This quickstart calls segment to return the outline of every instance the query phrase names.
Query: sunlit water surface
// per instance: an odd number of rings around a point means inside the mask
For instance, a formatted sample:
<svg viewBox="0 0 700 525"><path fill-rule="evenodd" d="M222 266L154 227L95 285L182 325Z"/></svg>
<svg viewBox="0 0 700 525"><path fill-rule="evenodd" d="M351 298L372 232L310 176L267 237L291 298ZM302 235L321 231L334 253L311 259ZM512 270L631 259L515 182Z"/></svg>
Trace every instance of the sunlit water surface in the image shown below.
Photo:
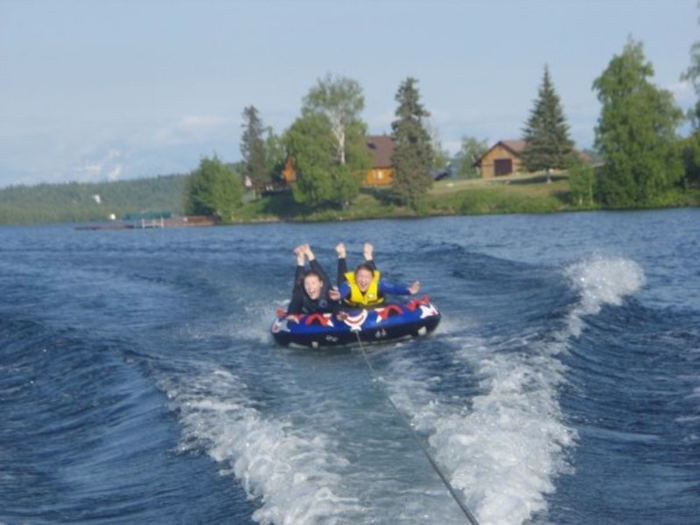
<svg viewBox="0 0 700 525"><path fill-rule="evenodd" d="M387 397L400 409L466 505L482 524L696 523L700 493L700 210L692 209L656 212L476 217L302 225L279 224L214 228L129 231L78 231L70 227L0 228L0 523L274 523L278 524L465 523L465 518ZM388 280L407 283L417 279L444 315L440 327L431 337L367 348L378 377L372 375L357 348L315 351L275 347L268 332L273 315L288 302L295 262L292 247L309 241L331 274L335 273L333 246L341 240L349 246L351 264L358 262L363 240L375 244L377 262Z"/></svg>

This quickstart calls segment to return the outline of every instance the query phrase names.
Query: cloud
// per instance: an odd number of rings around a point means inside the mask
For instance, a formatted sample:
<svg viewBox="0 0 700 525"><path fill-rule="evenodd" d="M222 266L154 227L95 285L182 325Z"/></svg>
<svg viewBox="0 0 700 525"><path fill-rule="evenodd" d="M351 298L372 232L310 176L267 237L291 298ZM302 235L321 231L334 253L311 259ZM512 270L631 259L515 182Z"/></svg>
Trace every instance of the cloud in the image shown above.
<svg viewBox="0 0 700 525"><path fill-rule="evenodd" d="M107 173L107 177L110 181L114 181L119 180L124 170L124 166L122 165L116 165Z"/></svg>
<svg viewBox="0 0 700 525"><path fill-rule="evenodd" d="M123 152L117 149L112 148L103 153L95 153L83 159L74 169L75 179L82 182L93 182L103 180L113 181L118 180L124 171L124 166L125 156Z"/></svg>
<svg viewBox="0 0 700 525"><path fill-rule="evenodd" d="M193 143L203 143L220 133L222 129L233 124L232 119L211 115L184 115L177 123L156 129L154 136L155 142L159 145L179 145Z"/></svg>
<svg viewBox="0 0 700 525"><path fill-rule="evenodd" d="M204 115L187 115L181 118L181 126L184 128L196 129L197 128L207 128L218 127L227 124L227 119L218 116Z"/></svg>
<svg viewBox="0 0 700 525"><path fill-rule="evenodd" d="M685 107L692 105L694 103L695 95L693 86L688 80L682 80L667 86L666 89L671 92L678 104Z"/></svg>
<svg viewBox="0 0 700 525"><path fill-rule="evenodd" d="M77 181L82 182L100 182L189 172L196 166L201 156L221 153L223 158L235 157L236 141L236 128L234 119L208 115L189 114L181 117L170 124L159 122L142 122L138 125L112 126L108 129L81 129L75 133L62 135L60 141L54 137L47 137L47 146L38 149L31 140L25 141L24 150L29 148L50 153L50 163L48 167L22 176L24 183ZM8 178L7 183L17 183L20 177L9 169L13 165L4 159L8 167L0 176L0 186L4 185L2 178Z"/></svg>

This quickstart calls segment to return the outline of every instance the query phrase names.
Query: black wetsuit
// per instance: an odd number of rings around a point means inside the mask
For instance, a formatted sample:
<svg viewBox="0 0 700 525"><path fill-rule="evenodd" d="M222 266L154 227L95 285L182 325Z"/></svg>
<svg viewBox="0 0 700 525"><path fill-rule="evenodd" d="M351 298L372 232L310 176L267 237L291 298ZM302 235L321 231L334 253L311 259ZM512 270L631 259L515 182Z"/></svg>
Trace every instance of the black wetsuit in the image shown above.
<svg viewBox="0 0 700 525"><path fill-rule="evenodd" d="M292 298L287 309L287 314L292 314L331 313L337 309L338 303L329 299L328 294L330 283L328 277L319 263L315 259L310 262L311 270L317 273L323 282L323 286L318 299L311 299L306 292L304 288L304 279L305 273L304 266L297 265L292 294Z"/></svg>

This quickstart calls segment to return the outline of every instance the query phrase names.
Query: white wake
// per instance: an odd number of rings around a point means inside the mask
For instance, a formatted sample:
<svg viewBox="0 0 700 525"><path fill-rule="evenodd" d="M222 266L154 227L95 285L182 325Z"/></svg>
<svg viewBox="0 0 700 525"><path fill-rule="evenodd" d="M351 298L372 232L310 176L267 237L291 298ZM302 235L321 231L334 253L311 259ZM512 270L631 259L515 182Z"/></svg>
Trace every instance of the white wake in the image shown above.
<svg viewBox="0 0 700 525"><path fill-rule="evenodd" d="M203 367L180 381L163 379L160 384L180 418L182 428L180 450L202 449L219 464L222 474L232 474L240 480L250 498L258 498L261 504L251 518L263 524L340 523L340 516L362 511L356 498L342 496L342 471L348 463L334 449L334 443L330 437L319 432L307 433L287 421L266 418L250 404L246 385L232 373L212 365Z"/></svg>
<svg viewBox="0 0 700 525"><path fill-rule="evenodd" d="M453 357L468 366L478 379L479 394L469 399L438 400L429 390L431 380L416 377L417 363L407 358L394 361L387 385L392 398L411 419L416 429L428 436L430 446L437 460L446 470L454 487L462 490L467 504L481 524L518 524L532 518L537 513L546 510L546 496L555 490L555 477L574 471L567 460L568 451L574 447L577 437L576 431L567 425L558 400L558 388L566 379L566 368L557 357L584 329L586 316L597 314L603 305L620 305L624 297L637 292L644 284L644 273L634 261L618 258L593 257L565 268L565 275L579 297L568 313L563 326L544 342L535 334L522 334L516 339L498 339L484 340L461 336L445 339L460 348Z"/></svg>

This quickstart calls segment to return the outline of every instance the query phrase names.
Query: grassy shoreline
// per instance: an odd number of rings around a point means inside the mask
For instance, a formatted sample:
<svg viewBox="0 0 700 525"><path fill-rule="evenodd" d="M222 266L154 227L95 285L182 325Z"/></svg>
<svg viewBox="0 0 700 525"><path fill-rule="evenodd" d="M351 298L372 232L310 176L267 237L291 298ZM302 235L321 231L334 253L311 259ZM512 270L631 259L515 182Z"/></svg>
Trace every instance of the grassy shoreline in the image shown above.
<svg viewBox="0 0 700 525"><path fill-rule="evenodd" d="M597 206L578 206L572 201L567 173L553 174L551 184L540 174L520 174L492 179L449 179L436 182L428 193L422 207L417 211L391 203L386 189L364 188L347 209L334 208L314 209L306 208L294 202L291 193L264 197L247 202L237 210L231 224L250 224L272 222L291 222L296 223L380 219L402 219L441 216L508 214L536 214L610 209ZM184 212L183 194L186 176L166 176L155 179L126 180L113 183L88 183L9 188L0 190L0 225L106 223L110 214L122 218L126 213L166 210L181 216ZM694 206L700 206L700 184L696 183L684 191L678 189L662 196L650 206L633 209L657 209Z"/></svg>
<svg viewBox="0 0 700 525"><path fill-rule="evenodd" d="M277 221L294 222L322 222L331 221L444 216L535 213L549 213L604 210L599 205L577 206L571 200L567 173L554 175L549 184L542 174L520 174L494 179L480 179L444 180L435 183L427 196L424 206L418 211L386 203L385 190L364 189L348 209L303 210L294 204L290 194L262 198L245 205L239 212L234 223L269 222ZM683 192L674 193L652 206L634 209L656 209L695 206L700 206L700 188L695 187Z"/></svg>

